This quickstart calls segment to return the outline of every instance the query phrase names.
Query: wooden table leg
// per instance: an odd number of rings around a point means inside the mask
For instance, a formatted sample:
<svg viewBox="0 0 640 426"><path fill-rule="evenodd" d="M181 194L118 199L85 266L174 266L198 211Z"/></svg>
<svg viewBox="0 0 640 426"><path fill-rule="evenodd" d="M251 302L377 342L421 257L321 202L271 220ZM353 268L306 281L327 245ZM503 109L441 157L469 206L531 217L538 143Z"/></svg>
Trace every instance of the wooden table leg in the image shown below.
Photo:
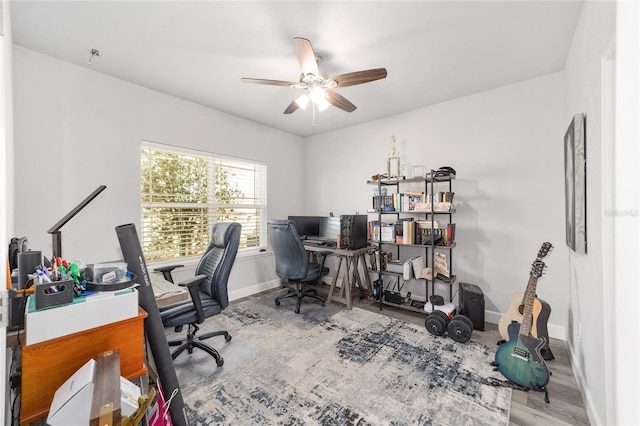
<svg viewBox="0 0 640 426"><path fill-rule="evenodd" d="M349 268L350 264L353 268L352 262L353 257L346 260L346 264L345 279L343 279L343 286L345 289L345 297L346 301L347 309L351 310L353 305L352 300L352 292L354 280L353 281L354 274L358 271L354 270L350 271Z"/></svg>
<svg viewBox="0 0 640 426"><path fill-rule="evenodd" d="M364 274L364 280L367 285L367 291L369 295L369 296L373 295L373 287L371 284L371 278L369 275L369 269L367 269L367 260L364 254L361 256L362 260L362 270Z"/></svg>

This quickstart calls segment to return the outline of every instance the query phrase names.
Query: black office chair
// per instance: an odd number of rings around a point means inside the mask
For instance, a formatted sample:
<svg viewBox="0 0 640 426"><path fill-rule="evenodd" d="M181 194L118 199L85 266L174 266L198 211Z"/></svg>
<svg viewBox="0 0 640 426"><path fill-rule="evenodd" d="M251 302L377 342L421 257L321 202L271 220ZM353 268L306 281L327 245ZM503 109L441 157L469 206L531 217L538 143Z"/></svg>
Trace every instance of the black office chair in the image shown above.
<svg viewBox="0 0 640 426"><path fill-rule="evenodd" d="M276 273L284 284L294 284L294 288L290 288L286 294L275 299L275 304L279 307L281 299L293 297L297 298L295 313L299 313L303 297L310 297L321 301L325 307L325 298L318 295L315 289L302 290L302 285L317 283L319 279L329 273L329 269L324 264L328 251L314 252L321 257L320 263L310 262L308 254L292 220L270 220L268 224L271 244L276 259Z"/></svg>
<svg viewBox="0 0 640 426"><path fill-rule="evenodd" d="M177 331L181 331L183 325L188 325L188 331L185 339L169 342L169 346L180 346L171 353L173 360L186 349L190 355L194 348L200 348L214 357L218 366L222 366L224 361L216 349L199 341L215 336L224 336L226 341L231 341L231 335L226 331L218 331L204 334L196 337L196 333L199 329L198 325L204 322L206 318L219 314L228 306L228 297L227 284L230 272L235 260L239 244L241 229L241 225L237 223L216 223L213 228L211 241L206 251L197 266L194 277L178 284L188 289L191 297L191 301L178 303L160 309L160 315L165 328L174 327ZM161 272L168 281L173 282L171 271L179 266L169 266L155 269Z"/></svg>

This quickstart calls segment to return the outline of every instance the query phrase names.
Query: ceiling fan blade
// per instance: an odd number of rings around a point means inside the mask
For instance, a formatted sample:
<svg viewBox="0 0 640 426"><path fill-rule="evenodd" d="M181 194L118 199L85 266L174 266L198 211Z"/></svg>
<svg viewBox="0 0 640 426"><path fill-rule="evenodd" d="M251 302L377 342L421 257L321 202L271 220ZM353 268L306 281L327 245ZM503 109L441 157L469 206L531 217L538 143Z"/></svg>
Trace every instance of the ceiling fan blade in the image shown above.
<svg viewBox="0 0 640 426"><path fill-rule="evenodd" d="M326 90L327 96L327 101L331 104L347 112L352 112L356 110L356 106L341 95L333 91Z"/></svg>
<svg viewBox="0 0 640 426"><path fill-rule="evenodd" d="M299 107L299 105L297 101L300 96L296 98L287 106L287 107L283 113L284 114L290 114L296 111ZM300 95L303 96L305 95Z"/></svg>
<svg viewBox="0 0 640 426"><path fill-rule="evenodd" d="M299 83L277 80L264 79L250 78L241 78L242 82L267 85L284 86L291 87L297 84Z"/></svg>
<svg viewBox="0 0 640 426"><path fill-rule="evenodd" d="M343 74L330 78L336 82L338 87L344 87L356 85L365 83L377 80L387 78L387 70L384 68L376 68L378 69L373 69L354 72Z"/></svg>
<svg viewBox="0 0 640 426"><path fill-rule="evenodd" d="M303 75L312 74L318 76L319 72L315 53L313 49L310 41L304 38L296 37L294 39L294 43L296 52L300 65L301 71Z"/></svg>

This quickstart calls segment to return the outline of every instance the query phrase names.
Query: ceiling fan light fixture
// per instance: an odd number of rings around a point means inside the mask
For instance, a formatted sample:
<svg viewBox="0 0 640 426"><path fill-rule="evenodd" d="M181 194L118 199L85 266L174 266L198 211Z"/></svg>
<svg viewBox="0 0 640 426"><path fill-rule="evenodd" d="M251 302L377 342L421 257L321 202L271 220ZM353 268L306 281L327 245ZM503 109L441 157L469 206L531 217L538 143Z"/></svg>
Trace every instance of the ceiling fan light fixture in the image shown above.
<svg viewBox="0 0 640 426"><path fill-rule="evenodd" d="M323 101L327 102L326 101L327 94L323 88L319 86L315 86L310 89L310 96L313 102L317 104L319 104Z"/></svg>
<svg viewBox="0 0 640 426"><path fill-rule="evenodd" d="M318 111L323 111L327 109L331 104L328 102L326 98L322 98L317 101L314 101L314 102L318 108Z"/></svg>
<svg viewBox="0 0 640 426"><path fill-rule="evenodd" d="M301 109L305 110L307 105L308 105L310 98L308 94L304 94L296 98L295 102Z"/></svg>

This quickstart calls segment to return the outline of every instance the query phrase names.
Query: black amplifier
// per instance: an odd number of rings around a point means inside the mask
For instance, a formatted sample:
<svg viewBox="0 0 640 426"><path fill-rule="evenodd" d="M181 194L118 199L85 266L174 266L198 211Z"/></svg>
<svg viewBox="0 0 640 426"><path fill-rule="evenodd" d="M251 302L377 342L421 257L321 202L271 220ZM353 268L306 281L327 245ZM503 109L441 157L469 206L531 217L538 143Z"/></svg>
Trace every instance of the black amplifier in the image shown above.
<svg viewBox="0 0 640 426"><path fill-rule="evenodd" d="M459 301L460 313L468 317L472 322L476 330L485 330L485 302L483 292L477 285L460 282L459 287Z"/></svg>

